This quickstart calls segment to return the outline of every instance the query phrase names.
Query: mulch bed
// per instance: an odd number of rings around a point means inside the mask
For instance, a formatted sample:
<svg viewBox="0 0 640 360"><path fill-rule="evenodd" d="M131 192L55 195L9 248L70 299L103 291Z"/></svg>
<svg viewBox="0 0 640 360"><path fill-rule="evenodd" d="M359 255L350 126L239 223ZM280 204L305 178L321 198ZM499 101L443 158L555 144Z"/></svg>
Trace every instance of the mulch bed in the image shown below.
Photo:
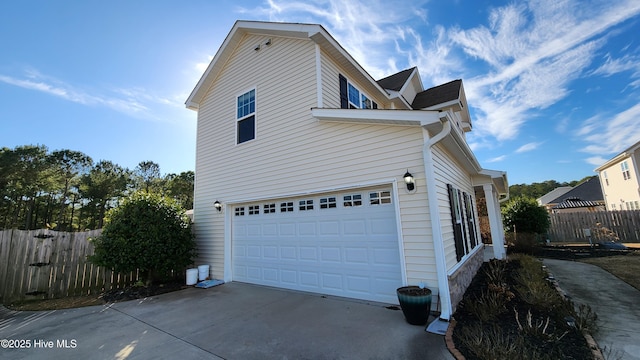
<svg viewBox="0 0 640 360"><path fill-rule="evenodd" d="M101 295L102 300L107 303L132 300L158 295L183 289L190 287L183 284L185 282L168 282L166 283L156 284L148 286L131 286L121 289L114 289L106 292Z"/></svg>
<svg viewBox="0 0 640 360"><path fill-rule="evenodd" d="M603 249L596 245L593 248L589 246L542 246L535 249L535 256L544 258L564 260L577 260L589 258L626 255L638 250L634 249L623 250Z"/></svg>
<svg viewBox="0 0 640 360"><path fill-rule="evenodd" d="M566 359L589 359L593 358L592 352L583 335L578 329L570 327L562 315L552 312L536 309L522 300L516 295L506 304L507 311L499 315L495 319L484 322L479 321L475 314L465 311L464 301L472 301L480 296L482 292L486 292L488 287L485 273L488 263L484 263L467 290L455 314L456 325L453 334L453 340L458 351L464 355L467 360L480 359L460 341L460 330L466 327L481 326L486 335L496 326L502 329L502 333L510 337L524 337L526 348L521 350L519 358L526 358L534 351L551 359L559 358ZM546 333L552 333L560 336L566 332L559 341L550 341L538 336L532 336L522 333L519 329L514 310L518 313L521 325L525 323L528 311L531 311L532 318L541 321L550 318ZM507 277L508 285L512 290L516 283L514 277L519 266L519 261L508 261L507 266Z"/></svg>

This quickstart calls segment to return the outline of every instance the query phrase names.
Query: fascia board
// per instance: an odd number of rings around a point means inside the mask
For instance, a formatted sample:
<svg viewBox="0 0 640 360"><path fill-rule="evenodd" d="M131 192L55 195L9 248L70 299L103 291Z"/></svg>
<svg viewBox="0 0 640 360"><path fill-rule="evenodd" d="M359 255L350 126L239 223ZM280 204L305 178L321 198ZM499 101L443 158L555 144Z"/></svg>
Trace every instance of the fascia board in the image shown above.
<svg viewBox="0 0 640 360"><path fill-rule="evenodd" d="M399 91L401 94L405 92L410 83L411 83L414 76L417 76L420 86L420 88L418 92L425 90L424 89L421 79L419 76L417 67L416 66L408 78L407 76L407 80Z"/></svg>
<svg viewBox="0 0 640 360"><path fill-rule="evenodd" d="M340 109L312 108L311 111L313 117L321 121L359 123L366 124L381 124L411 126L423 126L431 124L439 123L440 113L431 111L401 110L369 109Z"/></svg>

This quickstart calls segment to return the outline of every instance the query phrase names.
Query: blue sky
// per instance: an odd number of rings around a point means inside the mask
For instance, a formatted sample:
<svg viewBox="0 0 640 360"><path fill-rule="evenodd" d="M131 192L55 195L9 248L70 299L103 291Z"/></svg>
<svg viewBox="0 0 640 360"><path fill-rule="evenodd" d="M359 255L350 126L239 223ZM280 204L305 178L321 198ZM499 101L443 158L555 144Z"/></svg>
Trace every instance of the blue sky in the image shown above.
<svg viewBox="0 0 640 360"><path fill-rule="evenodd" d="M467 138L483 168L507 171L511 185L549 180L572 181L594 174L593 169L640 139L640 1L634 0L428 1L327 0L321 1L186 1L145 0L131 1L46 1L20 0L0 3L0 147L43 143L51 150L70 149L84 152L95 160L107 159L133 170L139 162L149 160L159 163L162 173L177 173L195 168L196 113L185 108L184 102L236 20L252 20L321 23L375 79L418 65L426 88L459 78L463 79L474 128Z"/></svg>

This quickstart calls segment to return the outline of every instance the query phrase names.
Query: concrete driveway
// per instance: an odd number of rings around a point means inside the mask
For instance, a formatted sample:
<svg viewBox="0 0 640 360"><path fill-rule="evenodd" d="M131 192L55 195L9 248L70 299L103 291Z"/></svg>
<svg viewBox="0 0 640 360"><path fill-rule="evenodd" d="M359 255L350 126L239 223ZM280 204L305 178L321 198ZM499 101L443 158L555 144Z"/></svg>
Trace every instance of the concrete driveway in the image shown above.
<svg viewBox="0 0 640 360"><path fill-rule="evenodd" d="M150 298L107 305L65 310L34 312L16 312L0 307L0 339L10 339L13 346L29 346L29 348L9 349L4 341L0 353L1 359L256 359L453 359L446 348L443 336L425 332L424 326L413 326L406 323L401 311L387 309L385 305L237 283L230 283L208 289L191 288Z"/></svg>

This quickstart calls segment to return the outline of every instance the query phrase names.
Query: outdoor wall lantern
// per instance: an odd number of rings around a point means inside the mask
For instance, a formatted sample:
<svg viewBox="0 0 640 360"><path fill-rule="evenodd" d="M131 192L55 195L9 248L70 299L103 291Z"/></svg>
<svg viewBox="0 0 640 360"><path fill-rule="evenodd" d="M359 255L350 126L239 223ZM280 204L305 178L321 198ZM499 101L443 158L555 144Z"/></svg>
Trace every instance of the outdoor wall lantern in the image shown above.
<svg viewBox="0 0 640 360"><path fill-rule="evenodd" d="M405 182L407 186L407 190L410 192L416 191L415 190L415 180L412 174L407 170L403 177Z"/></svg>
<svg viewBox="0 0 640 360"><path fill-rule="evenodd" d="M222 211L222 205L217 199L214 203L214 206L217 211L220 212Z"/></svg>

